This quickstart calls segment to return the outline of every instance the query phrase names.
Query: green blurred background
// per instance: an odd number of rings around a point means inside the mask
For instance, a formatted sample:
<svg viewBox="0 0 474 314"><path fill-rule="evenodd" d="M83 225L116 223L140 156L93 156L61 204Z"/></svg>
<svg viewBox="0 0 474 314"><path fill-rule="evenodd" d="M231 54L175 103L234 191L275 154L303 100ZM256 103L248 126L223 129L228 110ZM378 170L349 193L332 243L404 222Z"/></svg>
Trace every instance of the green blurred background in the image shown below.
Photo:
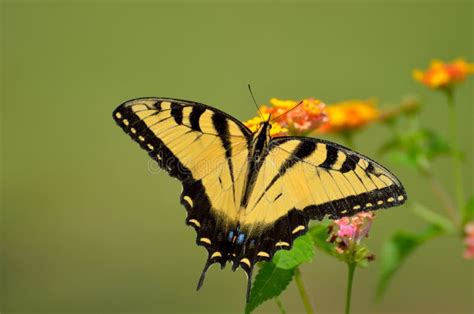
<svg viewBox="0 0 474 314"><path fill-rule="evenodd" d="M418 94L424 102L423 123L447 135L446 107L443 96L415 83L410 76L413 67L425 68L433 57L448 59L463 56L473 61L473 2L447 1L332 2L298 3L168 3L124 1L2 1L2 84L1 117L2 123L1 312L72 312L239 313L244 309L246 279L242 271L210 269L203 290L196 293L195 287L206 257L205 250L194 243L194 231L184 225L185 211L179 203L180 184L163 173L155 171L146 154L116 126L111 117L112 110L124 100L142 96L165 96L198 101L215 106L243 120L254 116L254 108L246 86L250 82L259 101L263 103L272 97L291 98L315 97L329 103L346 99L377 97L382 104L396 104L407 94ZM460 239L446 238L433 241L417 251L394 279L385 299L379 304L373 303L378 267L377 261L356 274L353 313L473 313L473 265L462 258L463 245ZM313 263L304 266L302 270L318 313L340 313L343 309L346 269L344 265L318 253ZM438 211L437 205L424 181L411 171L375 155L376 149L388 135L385 127L375 126L363 131L356 139L358 150L378 159L401 177L410 196ZM379 213L369 240L370 247L376 254L395 229L418 230L423 224L406 206ZM462 138L466 151L466 191L472 192L473 79L458 88L459 116L462 122ZM291 314L304 311L293 283L282 299ZM452 186L448 159L435 163L437 173L447 186ZM273 301L257 309L261 313L278 311Z"/></svg>

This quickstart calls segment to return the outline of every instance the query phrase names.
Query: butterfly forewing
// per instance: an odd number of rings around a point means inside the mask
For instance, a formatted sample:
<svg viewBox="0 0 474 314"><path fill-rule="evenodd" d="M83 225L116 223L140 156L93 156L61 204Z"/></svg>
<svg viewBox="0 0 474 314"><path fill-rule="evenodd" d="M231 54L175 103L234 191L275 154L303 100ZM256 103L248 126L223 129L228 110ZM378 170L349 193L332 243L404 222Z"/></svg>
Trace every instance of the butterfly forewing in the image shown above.
<svg viewBox="0 0 474 314"><path fill-rule="evenodd" d="M235 226L237 222L243 183L243 174L247 161L250 131L238 121L218 110L201 104L186 101L162 98L143 98L129 101L119 106L114 112L114 118L118 124L156 160L161 167L183 183L183 191L181 199L188 211L187 223L195 227L197 234L197 244L207 247L212 256L220 245L218 239Z"/></svg>
<svg viewBox="0 0 474 314"><path fill-rule="evenodd" d="M281 221L289 218L289 214L314 219L321 219L325 216L335 219L345 216L350 216L362 211L369 211L396 206L405 202L407 196L403 187L397 178L386 169L369 158L334 143L313 138L295 137L282 137L273 139L269 152L262 166L257 180L258 186L251 195L246 219L241 223L245 226L257 223L261 225L260 231L267 229L273 232L273 226ZM307 225L303 224L304 220L300 219L294 223L290 223L290 237L286 229L276 241L287 243L291 245L295 237L306 231Z"/></svg>

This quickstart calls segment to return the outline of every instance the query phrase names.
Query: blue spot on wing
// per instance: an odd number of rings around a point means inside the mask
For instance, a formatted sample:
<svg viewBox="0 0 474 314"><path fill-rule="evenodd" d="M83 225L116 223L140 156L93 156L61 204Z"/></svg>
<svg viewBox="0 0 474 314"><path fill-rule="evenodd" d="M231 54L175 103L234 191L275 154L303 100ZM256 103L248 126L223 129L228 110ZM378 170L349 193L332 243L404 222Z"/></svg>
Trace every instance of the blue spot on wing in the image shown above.
<svg viewBox="0 0 474 314"><path fill-rule="evenodd" d="M245 234L241 233L238 235L237 242L237 244L242 244L244 242L245 238Z"/></svg>
<svg viewBox="0 0 474 314"><path fill-rule="evenodd" d="M228 241L231 242L233 238L234 234L233 230L232 232L231 230L228 235Z"/></svg>

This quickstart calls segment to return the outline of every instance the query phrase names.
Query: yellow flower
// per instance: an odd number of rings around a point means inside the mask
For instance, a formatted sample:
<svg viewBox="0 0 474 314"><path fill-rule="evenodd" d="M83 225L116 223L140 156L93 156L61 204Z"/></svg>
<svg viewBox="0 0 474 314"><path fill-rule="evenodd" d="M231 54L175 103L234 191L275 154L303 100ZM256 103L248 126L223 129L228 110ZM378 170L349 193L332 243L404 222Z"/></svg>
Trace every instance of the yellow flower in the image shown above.
<svg viewBox="0 0 474 314"><path fill-rule="evenodd" d="M257 116L243 123L253 132L256 132L260 126L261 123L268 120L270 114L268 113L263 112L263 119L261 116ZM289 130L283 127L277 122L272 122L272 127L270 130L270 135L273 136L283 136L287 134Z"/></svg>
<svg viewBox="0 0 474 314"><path fill-rule="evenodd" d="M375 100L369 100L350 100L326 106L326 110L328 117L328 121L319 128L317 132L324 133L331 133L351 130L360 128L378 119L380 115L380 113L375 104Z"/></svg>
<svg viewBox="0 0 474 314"><path fill-rule="evenodd" d="M416 69L413 72L413 78L418 81L427 86L434 89L448 87L460 82L464 81L468 74L474 73L474 64L469 64L464 59L460 58L449 63L445 63L439 60L433 60L430 65L429 69L423 71Z"/></svg>

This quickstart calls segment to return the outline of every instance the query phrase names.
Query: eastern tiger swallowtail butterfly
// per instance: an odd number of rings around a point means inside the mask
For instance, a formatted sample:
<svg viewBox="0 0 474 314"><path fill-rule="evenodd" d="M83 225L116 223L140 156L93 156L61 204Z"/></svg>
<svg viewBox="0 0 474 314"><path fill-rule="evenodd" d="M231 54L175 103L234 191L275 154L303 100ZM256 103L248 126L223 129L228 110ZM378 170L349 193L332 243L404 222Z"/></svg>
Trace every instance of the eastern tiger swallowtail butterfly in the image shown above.
<svg viewBox="0 0 474 314"><path fill-rule="evenodd" d="M323 140L307 137L270 137L271 121L264 122L254 134L242 123L235 118L215 108L191 101L150 97L130 100L120 105L112 114L116 122L134 140L169 174L182 182L181 202L187 210L186 224L191 225L197 232L196 244L207 248L208 256L198 283L198 290L202 285L206 273L211 264L218 263L223 267L231 261L233 270L240 266L248 275L247 298L249 294L253 268L258 261L270 261L278 249L289 250L296 238L306 232L311 219L321 220L326 216L332 219L353 215L359 212L391 207L404 203L407 197L401 182L389 171L369 158L337 144Z"/></svg>

